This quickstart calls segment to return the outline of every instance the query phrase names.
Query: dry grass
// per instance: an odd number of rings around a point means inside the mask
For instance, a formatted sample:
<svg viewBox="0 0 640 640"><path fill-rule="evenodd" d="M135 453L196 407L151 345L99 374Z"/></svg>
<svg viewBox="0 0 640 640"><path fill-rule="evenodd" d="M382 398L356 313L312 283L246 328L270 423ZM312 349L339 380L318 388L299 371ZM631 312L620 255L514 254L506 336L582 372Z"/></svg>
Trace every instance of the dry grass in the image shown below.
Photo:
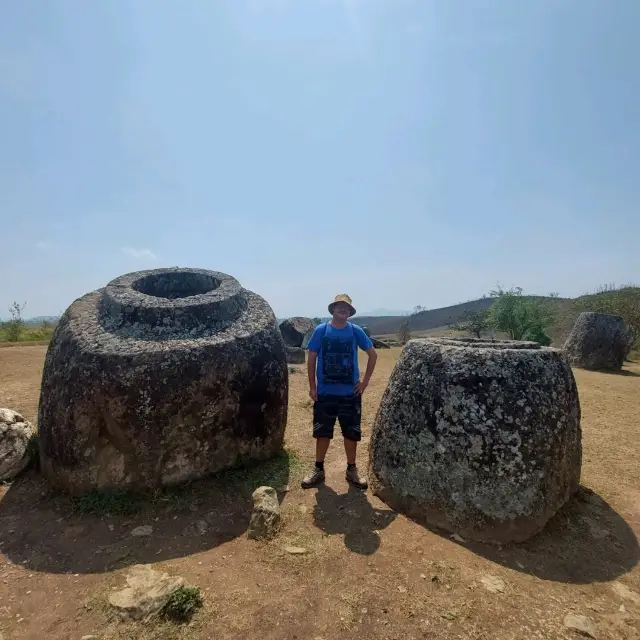
<svg viewBox="0 0 640 640"><path fill-rule="evenodd" d="M235 485L205 482L195 487L183 506L161 501L134 515L77 514L65 498L49 493L44 482L33 476L0 491L0 630L5 640L47 637L66 640L92 634L102 638L146 640L260 638L399 638L552 639L577 637L561 624L567 612L586 615L598 624L598 639L630 640L640 638L640 605L616 595L610 584L616 579L640 594L637 535L640 530L640 364L633 363L622 376L576 371L583 414L583 483L587 488L534 541L501 549L456 543L393 512L371 495L348 491L344 476L344 455L338 438L328 454L326 489L305 492L298 487L304 467L294 467L289 476L290 491L282 494L283 528L275 539L260 544L246 539L249 503L233 498ZM158 621L147 624L125 624L112 619L104 605L105 593L123 582L122 573L134 562L152 563L200 588L206 605L187 627ZM0 405L16 409L35 419L45 347L26 347L0 350ZM311 462L314 444L310 436L312 404L307 394L306 371L290 376L290 406L286 445L297 459ZM365 397L360 465L365 466L368 438L376 409L400 350L381 351L378 368ZM504 579L505 593L488 593L479 579L488 574ZM151 539L132 539L129 533L133 527L149 523L155 528ZM293 557L283 549L289 545L306 548L307 554ZM198 534L192 524L204 520L210 523L205 535Z"/></svg>

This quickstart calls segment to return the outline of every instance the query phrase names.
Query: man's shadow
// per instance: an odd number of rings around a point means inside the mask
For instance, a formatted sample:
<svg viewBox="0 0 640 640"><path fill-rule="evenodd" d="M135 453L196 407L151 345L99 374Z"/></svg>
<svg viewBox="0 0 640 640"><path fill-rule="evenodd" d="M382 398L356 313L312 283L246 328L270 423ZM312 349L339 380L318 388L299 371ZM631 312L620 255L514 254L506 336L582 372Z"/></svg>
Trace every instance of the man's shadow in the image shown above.
<svg viewBox="0 0 640 640"><path fill-rule="evenodd" d="M352 552L364 555L372 555L379 549L381 540L378 531L389 526L397 516L396 512L386 509L378 509L373 507L369 501L365 492L350 485L347 493L339 494L325 485L321 485L318 489L316 495L317 503L314 508L314 522L317 527L327 534L332 535L343 534L345 545Z"/></svg>

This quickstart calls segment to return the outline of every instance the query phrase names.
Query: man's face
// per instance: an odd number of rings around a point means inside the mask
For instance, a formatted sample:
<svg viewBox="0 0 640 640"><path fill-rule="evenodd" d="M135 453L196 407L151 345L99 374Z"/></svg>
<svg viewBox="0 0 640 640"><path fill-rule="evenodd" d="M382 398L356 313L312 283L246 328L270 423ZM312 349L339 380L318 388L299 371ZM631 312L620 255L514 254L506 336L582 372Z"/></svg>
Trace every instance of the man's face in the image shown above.
<svg viewBox="0 0 640 640"><path fill-rule="evenodd" d="M347 320L350 316L350 308L345 302L339 302L334 305L333 312L334 317L340 320Z"/></svg>

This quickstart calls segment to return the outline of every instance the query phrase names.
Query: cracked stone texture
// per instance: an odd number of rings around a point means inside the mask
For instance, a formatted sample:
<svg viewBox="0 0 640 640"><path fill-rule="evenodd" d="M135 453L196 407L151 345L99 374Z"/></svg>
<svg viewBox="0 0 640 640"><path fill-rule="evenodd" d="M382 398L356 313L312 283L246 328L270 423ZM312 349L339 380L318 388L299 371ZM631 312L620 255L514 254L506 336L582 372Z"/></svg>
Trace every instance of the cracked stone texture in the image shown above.
<svg viewBox="0 0 640 640"><path fill-rule="evenodd" d="M631 349L632 344L630 331L621 316L590 312L584 312L579 315L573 328L563 347L572 366L593 370L620 370Z"/></svg>
<svg viewBox="0 0 640 640"><path fill-rule="evenodd" d="M280 506L276 490L274 488L266 486L260 486L252 493L253 505L253 509L248 530L248 539L258 539L269 538L275 535L280 527L281 519Z"/></svg>
<svg viewBox="0 0 640 640"><path fill-rule="evenodd" d="M29 463L32 457L29 443L35 432L30 422L26 421L22 415L8 408L0 408L0 481L7 481L18 475Z"/></svg>
<svg viewBox="0 0 640 640"><path fill-rule="evenodd" d="M287 361L290 364L305 364L305 349L301 348L293 347L286 347L286 351Z"/></svg>
<svg viewBox="0 0 640 640"><path fill-rule="evenodd" d="M304 317L292 317L281 322L279 327L285 343L288 347L302 347L305 336L308 332L312 333L316 325L312 319Z"/></svg>
<svg viewBox="0 0 640 640"><path fill-rule="evenodd" d="M245 289L231 276L214 271L175 268L145 271L119 276L105 287L77 299L63 315L49 345L44 367L38 422L42 473L55 485L75 494L96 488L152 488L180 483L252 461L270 458L282 449L288 402L288 375L284 345L272 309L263 298Z"/></svg>
<svg viewBox="0 0 640 640"><path fill-rule="evenodd" d="M372 490L391 507L427 525L457 533L469 540L496 543L525 540L537 533L578 488L581 469L581 415L577 389L571 368L563 352L531 343L463 339L424 339L408 341L395 367L377 413L371 437L369 468Z"/></svg>

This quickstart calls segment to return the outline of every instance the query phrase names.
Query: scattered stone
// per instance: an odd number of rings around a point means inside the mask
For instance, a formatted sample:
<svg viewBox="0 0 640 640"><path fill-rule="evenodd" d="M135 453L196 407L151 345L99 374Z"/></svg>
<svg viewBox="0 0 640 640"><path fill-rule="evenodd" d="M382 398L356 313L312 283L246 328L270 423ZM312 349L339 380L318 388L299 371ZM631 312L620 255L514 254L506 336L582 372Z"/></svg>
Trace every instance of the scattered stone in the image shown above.
<svg viewBox="0 0 640 640"><path fill-rule="evenodd" d="M260 539L273 537L277 532L280 526L281 520L280 508L277 493L272 487L262 486L253 491L253 510L248 531L248 539Z"/></svg>
<svg viewBox="0 0 640 640"><path fill-rule="evenodd" d="M131 531L131 535L135 537L142 537L151 536L153 532L153 527L150 525L143 525L135 528Z"/></svg>
<svg viewBox="0 0 640 640"><path fill-rule="evenodd" d="M637 605L640 605L640 595L635 592L622 583L618 581L614 581L611 585L612 590L618 595L624 599L628 600L632 602Z"/></svg>
<svg viewBox="0 0 640 640"><path fill-rule="evenodd" d="M397 588L398 592L403 593L407 593L407 588L403 586L398 586Z"/></svg>
<svg viewBox="0 0 640 640"><path fill-rule="evenodd" d="M77 299L62 316L49 345L43 374L38 423L42 473L57 487L75 493L104 488L150 489L182 483L236 466L239 459L248 463L273 457L282 450L288 403L288 376L284 344L271 307L263 298L242 288L236 279L223 273L199 269L168 268L132 273L116 278L105 287Z"/></svg>
<svg viewBox="0 0 640 640"><path fill-rule="evenodd" d="M564 619L564 626L579 632L584 635L592 638L596 638L597 630L596 625L588 618L586 616L573 614L567 614Z"/></svg>
<svg viewBox="0 0 640 640"><path fill-rule="evenodd" d="M181 577L172 577L165 573L156 571L145 565L134 565L129 571L126 577L127 586L123 589L114 593L109 596L109 601L123 619L131 619L138 620L148 618L158 613L166 604L173 593L185 583Z"/></svg>
<svg viewBox="0 0 640 640"><path fill-rule="evenodd" d="M453 533L450 537L455 541L464 545L465 541L458 533Z"/></svg>
<svg viewBox="0 0 640 640"><path fill-rule="evenodd" d="M26 421L22 415L8 408L0 408L0 481L6 481L14 478L27 467L31 460L34 452L30 445L31 440L36 432L30 422Z"/></svg>
<svg viewBox="0 0 640 640"><path fill-rule="evenodd" d="M287 319L280 323L279 328L286 346L291 347L301 347L306 334L310 332L312 333L315 328L315 323L312 319L304 317L293 317Z"/></svg>
<svg viewBox="0 0 640 640"><path fill-rule="evenodd" d="M375 349L390 349L391 347L387 342L377 338L371 338L372 343Z"/></svg>
<svg viewBox="0 0 640 640"><path fill-rule="evenodd" d="M84 635L86 636L82 636L81 640L96 640L97 638L97 636L93 635Z"/></svg>
<svg viewBox="0 0 640 640"><path fill-rule="evenodd" d="M292 546L288 546L284 549L286 553L293 555L303 555L307 553L307 549L306 549L302 547Z"/></svg>
<svg viewBox="0 0 640 640"><path fill-rule="evenodd" d="M188 525L184 530L183 534L187 536L204 536L208 532L209 526L207 522L203 520L198 520Z"/></svg>
<svg viewBox="0 0 640 640"><path fill-rule="evenodd" d="M446 612L441 615L441 617L446 619L449 620L455 620L458 616L459 615L457 611L452 610Z"/></svg>
<svg viewBox="0 0 640 640"><path fill-rule="evenodd" d="M482 577L480 581L489 592L494 593L504 593L506 586L503 580L496 576L491 575L487 575Z"/></svg>
<svg viewBox="0 0 640 640"><path fill-rule="evenodd" d="M592 370L620 370L631 348L630 332L621 316L590 312L585 312L580 314L564 346L569 362L574 366Z"/></svg>
<svg viewBox="0 0 640 640"><path fill-rule="evenodd" d="M426 580L427 577L426 574L422 573L421 575L420 573L420 578L424 580Z"/></svg>
<svg viewBox="0 0 640 640"><path fill-rule="evenodd" d="M287 363L292 364L305 364L305 350L301 348L295 347L290 347L288 346L285 348L286 352L286 357Z"/></svg>
<svg viewBox="0 0 640 640"><path fill-rule="evenodd" d="M372 491L391 507L427 525L457 533L467 540L492 543L521 542L537 534L578 488L582 457L579 398L574 377L564 352L531 342L477 340L469 338L435 338L410 340L400 355L377 413L370 440L370 471Z"/></svg>

